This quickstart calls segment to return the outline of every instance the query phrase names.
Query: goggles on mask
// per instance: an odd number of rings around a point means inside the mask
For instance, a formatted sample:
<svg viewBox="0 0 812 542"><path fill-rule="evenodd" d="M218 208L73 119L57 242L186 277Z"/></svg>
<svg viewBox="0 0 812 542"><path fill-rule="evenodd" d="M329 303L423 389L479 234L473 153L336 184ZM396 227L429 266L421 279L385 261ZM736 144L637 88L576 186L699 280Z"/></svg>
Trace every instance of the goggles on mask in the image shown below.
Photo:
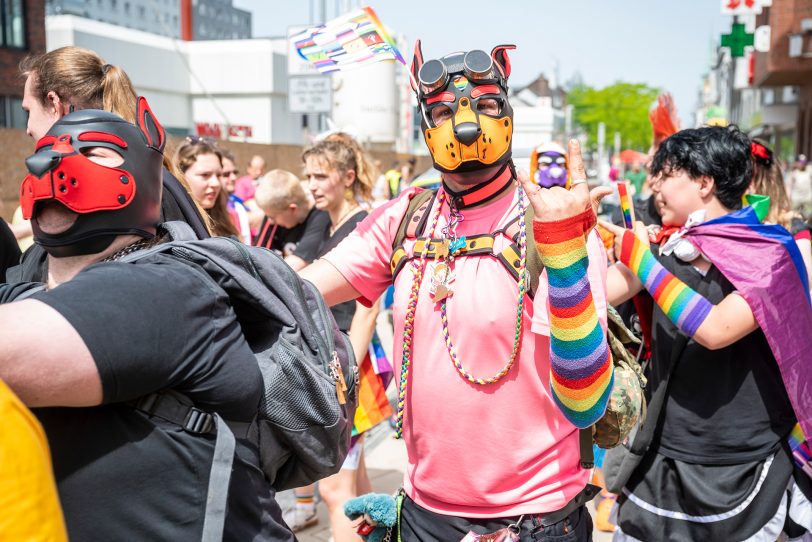
<svg viewBox="0 0 812 542"><path fill-rule="evenodd" d="M442 58L423 62L421 46L418 40L412 65L412 84L417 96L422 119L422 129L436 168L443 172L470 171L509 162L511 154L513 112L507 98L507 81L511 68L506 51L515 47L508 45L495 47L490 55L481 50L453 53Z"/></svg>

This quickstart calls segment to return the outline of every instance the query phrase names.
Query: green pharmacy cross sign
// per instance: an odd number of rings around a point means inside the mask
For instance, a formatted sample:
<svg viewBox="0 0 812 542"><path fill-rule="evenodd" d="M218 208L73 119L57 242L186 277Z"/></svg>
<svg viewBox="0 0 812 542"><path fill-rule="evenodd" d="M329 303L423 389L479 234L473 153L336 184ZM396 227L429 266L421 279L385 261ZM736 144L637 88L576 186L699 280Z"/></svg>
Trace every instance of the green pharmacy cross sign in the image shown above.
<svg viewBox="0 0 812 542"><path fill-rule="evenodd" d="M753 46L754 42L754 34L746 32L744 23L733 23L730 34L724 35L721 36L721 46L730 48L732 58L733 57L744 57L744 50L746 46Z"/></svg>

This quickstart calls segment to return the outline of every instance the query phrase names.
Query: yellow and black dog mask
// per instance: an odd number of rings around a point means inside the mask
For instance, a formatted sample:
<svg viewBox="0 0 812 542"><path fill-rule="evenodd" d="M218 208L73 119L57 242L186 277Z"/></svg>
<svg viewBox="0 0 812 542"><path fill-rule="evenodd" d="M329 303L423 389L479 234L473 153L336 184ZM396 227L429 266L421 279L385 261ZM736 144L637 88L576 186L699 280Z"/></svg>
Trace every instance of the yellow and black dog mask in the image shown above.
<svg viewBox="0 0 812 542"><path fill-rule="evenodd" d="M511 71L507 51L516 47L512 45L501 45L494 48L489 55L481 50L453 53L436 60L423 61L421 46L418 39L411 68L413 88L417 94L425 141L432 155L435 167L442 172L470 171L510 161L513 126L513 111L509 103L507 80ZM482 111L484 104L480 100L495 100L499 110L496 115ZM439 126L434 122L435 117L440 121Z"/></svg>

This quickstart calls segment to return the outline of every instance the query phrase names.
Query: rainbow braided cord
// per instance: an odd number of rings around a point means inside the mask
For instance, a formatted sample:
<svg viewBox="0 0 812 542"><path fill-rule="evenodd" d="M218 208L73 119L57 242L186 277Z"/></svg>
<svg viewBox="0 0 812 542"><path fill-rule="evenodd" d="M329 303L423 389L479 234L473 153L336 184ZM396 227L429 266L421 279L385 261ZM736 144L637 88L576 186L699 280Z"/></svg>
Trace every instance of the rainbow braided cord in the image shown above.
<svg viewBox="0 0 812 542"><path fill-rule="evenodd" d="M711 311L713 305L705 298L693 290L664 268L656 259L648 247L639 240L631 231L624 231L620 261L636 274L658 305L673 323L687 336L692 337Z"/></svg>
<svg viewBox="0 0 812 542"><path fill-rule="evenodd" d="M413 280L406 315L404 319L402 357L398 393L396 419L396 439L402 438L403 422L406 401L407 387L414 337L414 324L419 292L426 266L426 257L430 243L426 243L419 259L415 259L412 264ZM439 210L435 215L429 230L432 234L436 229L440 215ZM441 209L445 198L445 192L441 190L438 195L437 201L438 209Z"/></svg>
<svg viewBox="0 0 812 542"><path fill-rule="evenodd" d="M527 257L525 219L525 206L523 189L519 185L518 189L519 221L519 236L520 262L519 281L517 299L517 313L515 321L513 346L510 357L504 366L493 376L485 378L475 376L466 369L459 358L448 328L448 318L445 298L441 303L441 318L443 334L449 355L458 373L469 382L482 386L497 383L509 373L518 358L521 346L523 323L524 300L527 290L528 281L526 263Z"/></svg>
<svg viewBox="0 0 812 542"><path fill-rule="evenodd" d="M587 275L588 259L584 234L594 225L594 213L590 210L581 215L554 222L534 222L534 237L548 276L550 309L551 389L554 400L566 418L579 429L589 427L603 416L612 388L613 380L612 361L606 337L599 321Z"/></svg>

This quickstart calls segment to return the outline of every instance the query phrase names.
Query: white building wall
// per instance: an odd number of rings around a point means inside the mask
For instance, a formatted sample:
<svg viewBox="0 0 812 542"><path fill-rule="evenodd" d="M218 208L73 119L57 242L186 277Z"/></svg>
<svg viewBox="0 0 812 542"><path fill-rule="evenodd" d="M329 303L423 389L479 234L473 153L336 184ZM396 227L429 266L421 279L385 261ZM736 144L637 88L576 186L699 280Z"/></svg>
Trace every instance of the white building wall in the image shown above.
<svg viewBox="0 0 812 542"><path fill-rule="evenodd" d="M514 132L512 145L514 149L532 149L543 143L553 141L555 130L555 112L550 103L546 107L542 104L534 106L518 104L513 106L514 112Z"/></svg>
<svg viewBox="0 0 812 542"><path fill-rule="evenodd" d="M333 111L332 118L337 128L351 131L364 142L379 144L395 145L398 137L400 95L396 86L396 69L406 69L395 61L381 61L370 65L333 74Z"/></svg>
<svg viewBox="0 0 812 542"><path fill-rule="evenodd" d="M237 140L258 143L277 143L302 144L301 114L290 114L287 104L286 39L265 39L186 42L83 18L67 16L46 16L46 46L49 51L70 44L97 51L107 62L121 67L128 73L138 93L146 96L161 123L176 133L195 133L197 123L250 126L252 135L247 138L240 136Z"/></svg>

